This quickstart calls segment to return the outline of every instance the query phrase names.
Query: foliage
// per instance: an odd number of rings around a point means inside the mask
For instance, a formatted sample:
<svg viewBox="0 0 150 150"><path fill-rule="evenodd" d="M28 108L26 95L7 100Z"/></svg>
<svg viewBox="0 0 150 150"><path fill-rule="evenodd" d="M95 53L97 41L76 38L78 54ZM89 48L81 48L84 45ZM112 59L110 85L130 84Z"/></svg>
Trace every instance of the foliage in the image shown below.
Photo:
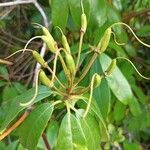
<svg viewBox="0 0 150 150"><path fill-rule="evenodd" d="M150 5L148 0L132 2L128 0L114 0L110 1L100 0L83 0L84 9L87 19L87 28L85 33L81 28L83 21L80 17L83 13L80 0L51 0L46 4L40 1L52 22L49 30L53 37L49 37L51 45L47 45L47 52L43 60L39 59L40 55L32 57L27 51L23 56L25 59L20 60L22 68L17 67L17 58L14 57L9 60L14 63L11 67L0 64L0 86L1 90L0 95L0 136L16 122L25 111L29 113L27 117L19 127L7 137L0 142L0 149L5 149L20 150L26 148L30 150L46 148L41 137L46 136L51 149L62 150L71 150L75 149L84 150L93 150L104 149L121 148L126 150L135 149L139 150L143 148L148 149L148 143L150 135L149 91L148 86L149 81L141 78L134 69L129 62L119 59L119 57L125 57L134 61L138 69L146 76L150 76L149 69L149 52L148 48L141 45L128 30L123 29L121 25L112 25L122 20L134 28L134 31L145 43L148 42L150 28L148 22L150 19L143 17ZM40 17L31 7L31 12L25 12L29 19L29 26L25 28L23 20L21 27L23 31L16 34L22 37L28 39L34 35L42 35L51 36L46 32L42 32L45 28L40 26L40 29L33 29L30 24L34 22L42 23ZM22 83L16 75L23 73L22 69L28 66L24 74L32 73L34 64L33 58L42 64L44 75L39 72L40 85L31 89L32 83L26 85L29 78L23 78ZM102 42L107 30L110 26L115 35L111 34L112 35L107 46L106 39ZM4 21L0 21L3 30L9 29L13 32L13 23L11 27L7 25L10 20L5 18ZM67 45L61 42L62 32L67 38L71 51L65 51ZM40 40L30 45L30 49L39 49ZM17 42L10 52L16 51L18 48L22 48L24 45ZM113 59L117 58L117 66L113 67L110 65ZM96 86L96 72L100 77L99 86ZM105 42L107 48L103 54L100 50ZM33 96L37 97L28 106L27 103L33 98ZM0 43L1 47L8 49L4 43ZM51 51L53 46L57 51ZM61 33L57 27L56 26L61 27ZM125 43L125 45L120 45L117 43ZM11 17L16 17L13 13ZM29 62L25 63L26 58ZM25 104L23 107L19 104ZM46 42L44 38L40 38ZM25 8L20 8L24 11ZM57 40L57 47L55 42ZM82 50L80 55L80 48Z"/></svg>

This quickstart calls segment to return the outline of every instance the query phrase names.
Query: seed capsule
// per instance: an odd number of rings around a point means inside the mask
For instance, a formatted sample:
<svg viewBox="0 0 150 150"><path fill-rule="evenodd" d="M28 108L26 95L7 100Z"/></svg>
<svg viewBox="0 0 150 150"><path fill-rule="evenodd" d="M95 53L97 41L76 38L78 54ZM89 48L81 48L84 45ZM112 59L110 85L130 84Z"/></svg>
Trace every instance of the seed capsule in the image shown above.
<svg viewBox="0 0 150 150"><path fill-rule="evenodd" d="M47 36L54 44L55 42L55 41L49 31L46 27L42 26L42 30L45 36Z"/></svg>
<svg viewBox="0 0 150 150"><path fill-rule="evenodd" d="M85 14L86 13L82 13L81 18L81 31L85 33L87 28L87 18Z"/></svg>
<svg viewBox="0 0 150 150"><path fill-rule="evenodd" d="M66 52L66 58L65 56L67 66L70 73L73 75L75 74L75 65L74 60L71 54L70 54Z"/></svg>
<svg viewBox="0 0 150 150"><path fill-rule="evenodd" d="M40 65L41 63L41 66L45 68L46 67L46 63L44 59L43 60L43 56L42 58L41 55L36 51L32 51L33 56Z"/></svg>
<svg viewBox="0 0 150 150"><path fill-rule="evenodd" d="M95 75L94 82L94 88L98 87L100 85L101 81L101 76L100 75L96 73Z"/></svg>
<svg viewBox="0 0 150 150"><path fill-rule="evenodd" d="M42 37L41 35L42 40L46 43L49 49L52 53L55 53L57 49L57 47L56 42L52 40L47 36L43 35Z"/></svg>
<svg viewBox="0 0 150 150"><path fill-rule="evenodd" d="M39 74L39 78L43 85L47 85L45 86L52 87L53 85L53 84L49 78L47 76L43 70L41 70Z"/></svg>
<svg viewBox="0 0 150 150"><path fill-rule="evenodd" d="M111 28L107 28L107 30L105 31L103 36L98 44L97 48L100 50L100 53L103 53L106 49L109 43L111 35Z"/></svg>
<svg viewBox="0 0 150 150"><path fill-rule="evenodd" d="M110 73L111 75L114 70L116 66L116 59L113 59L111 63L105 72L108 77L110 75Z"/></svg>
<svg viewBox="0 0 150 150"><path fill-rule="evenodd" d="M62 38L62 44L64 48L65 48L68 53L70 53L70 48L66 37L63 33Z"/></svg>

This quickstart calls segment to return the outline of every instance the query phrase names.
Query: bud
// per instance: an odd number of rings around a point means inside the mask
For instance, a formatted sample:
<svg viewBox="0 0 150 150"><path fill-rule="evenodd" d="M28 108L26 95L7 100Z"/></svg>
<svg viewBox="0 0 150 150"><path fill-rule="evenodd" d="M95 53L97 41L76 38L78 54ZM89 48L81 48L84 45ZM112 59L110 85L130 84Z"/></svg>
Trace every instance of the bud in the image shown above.
<svg viewBox="0 0 150 150"><path fill-rule="evenodd" d="M41 70L39 74L39 78L43 85L50 87L52 87L53 83L51 81L47 76L43 70Z"/></svg>
<svg viewBox="0 0 150 150"><path fill-rule="evenodd" d="M108 77L110 75L110 73L111 75L114 70L116 66L116 59L113 59L111 63L105 72Z"/></svg>
<svg viewBox="0 0 150 150"><path fill-rule="evenodd" d="M62 44L64 48L65 48L68 53L70 53L70 48L66 37L63 33L62 36Z"/></svg>
<svg viewBox="0 0 150 150"><path fill-rule="evenodd" d="M81 32L82 30L85 34L87 27L87 19L85 13L82 13L81 18Z"/></svg>
<svg viewBox="0 0 150 150"><path fill-rule="evenodd" d="M46 67L46 63L42 56L36 51L34 51L36 50L32 51L33 56L40 65L41 63L41 66L45 68Z"/></svg>
<svg viewBox="0 0 150 150"><path fill-rule="evenodd" d="M71 54L70 54L66 52L66 58L65 56L67 66L70 73L73 75L75 74L75 65L74 60Z"/></svg>
<svg viewBox="0 0 150 150"><path fill-rule="evenodd" d="M49 49L52 53L55 53L57 49L56 42L52 40L47 36L43 35L42 37L41 35L42 40L46 43Z"/></svg>
<svg viewBox="0 0 150 150"><path fill-rule="evenodd" d="M103 53L106 49L109 43L111 35L111 28L107 28L106 31L105 31L103 36L98 44L97 48L100 50L100 53Z"/></svg>
<svg viewBox="0 0 150 150"><path fill-rule="evenodd" d="M94 82L94 86L95 88L99 86L101 82L101 76L100 75L96 73L95 75Z"/></svg>

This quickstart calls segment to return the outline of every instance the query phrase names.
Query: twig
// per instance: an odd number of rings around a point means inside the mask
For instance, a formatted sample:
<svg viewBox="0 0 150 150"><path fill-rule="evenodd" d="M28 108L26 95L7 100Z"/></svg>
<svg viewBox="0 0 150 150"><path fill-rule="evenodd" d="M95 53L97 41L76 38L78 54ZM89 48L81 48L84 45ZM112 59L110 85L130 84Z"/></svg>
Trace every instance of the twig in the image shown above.
<svg viewBox="0 0 150 150"><path fill-rule="evenodd" d="M51 149L46 136L44 132L42 135L42 137L44 142L47 149L47 150L51 150Z"/></svg>
<svg viewBox="0 0 150 150"><path fill-rule="evenodd" d="M0 141L10 134L13 130L17 128L26 118L29 114L29 113L27 110L19 119L19 120L8 129L1 135L0 136Z"/></svg>
<svg viewBox="0 0 150 150"><path fill-rule="evenodd" d="M25 4L34 3L35 0L21 0L17 1L18 0L11 2L6 2L0 3L0 7L5 7L17 5Z"/></svg>
<svg viewBox="0 0 150 150"><path fill-rule="evenodd" d="M29 4L31 3L34 4L34 5L37 9L41 15L43 19L43 23L45 27L48 27L49 23L48 24L48 19L44 11L40 5L36 0L17 0L19 1L8 2L0 3L0 7L12 6L16 5ZM41 67L40 64L37 63L35 69L35 73L33 82L33 86L34 86L36 78L37 78L37 69L38 71ZM45 54L46 48L46 44L43 44L43 45L40 51L40 55L43 57Z"/></svg>

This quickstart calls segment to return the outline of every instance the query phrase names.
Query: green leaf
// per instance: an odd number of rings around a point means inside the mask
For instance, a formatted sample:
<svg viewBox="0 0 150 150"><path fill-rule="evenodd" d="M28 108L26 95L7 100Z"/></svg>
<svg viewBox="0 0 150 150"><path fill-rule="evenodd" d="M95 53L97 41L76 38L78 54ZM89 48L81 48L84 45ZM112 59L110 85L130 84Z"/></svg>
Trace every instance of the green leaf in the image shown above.
<svg viewBox="0 0 150 150"><path fill-rule="evenodd" d="M72 18L73 18L73 20L76 24L77 25L80 27L81 22L80 18L81 20L81 7L80 3L81 5L81 0L68 0L68 2ZM91 0L85 0L87 1L84 0L83 3L84 8L86 16L87 16L87 20L89 20L90 14L91 8L90 10L91 4Z"/></svg>
<svg viewBox="0 0 150 150"><path fill-rule="evenodd" d="M2 81L0 79L0 87L4 86L4 85L8 83L4 81Z"/></svg>
<svg viewBox="0 0 150 150"><path fill-rule="evenodd" d="M95 100L93 99L91 104L90 109L91 114L95 114L94 115L99 123L100 129L101 129L100 132L101 137L101 141L106 141L110 139L108 138L110 138L107 130L106 125L101 113L97 104ZM88 98L89 97L85 96L83 98L82 96L82 100L85 101L83 102L87 104L88 102Z"/></svg>
<svg viewBox="0 0 150 150"><path fill-rule="evenodd" d="M132 90L131 92L131 88L128 82L118 67L116 67L112 74L108 77L106 79L108 82L109 86L114 94L117 98L119 100L124 104L126 105L128 104L130 99L132 99L133 95ZM111 62L111 58L105 54L101 54L99 60L100 58L100 60L102 67L103 71L105 71L110 64Z"/></svg>
<svg viewBox="0 0 150 150"><path fill-rule="evenodd" d="M141 150L142 149L140 145L136 143L133 143L126 141L123 143L123 146L124 150Z"/></svg>
<svg viewBox="0 0 150 150"><path fill-rule="evenodd" d="M78 117L81 117L79 118L83 131L85 136L87 140L87 146L88 150L99 150L100 148L100 133L99 124L94 116L92 116L89 112L85 118L84 118L77 114ZM79 110L77 111L82 111L83 113L83 110Z"/></svg>
<svg viewBox="0 0 150 150"><path fill-rule="evenodd" d="M91 11L90 15L89 26L92 30L93 29L100 27L106 22L107 18L107 8L106 1L104 0L93 0L95 1L91 1L91 8L90 13Z"/></svg>
<svg viewBox="0 0 150 150"><path fill-rule="evenodd" d="M5 88L3 90L3 96L2 94L3 101L7 101L10 100L20 94L24 93L26 91L25 86L24 87L21 83L17 82L14 82L10 85L5 86Z"/></svg>
<svg viewBox="0 0 150 150"><path fill-rule="evenodd" d="M149 37L150 35L150 25L146 25L142 27L140 27L140 30L139 28L137 32L136 32L138 36L143 37Z"/></svg>
<svg viewBox="0 0 150 150"><path fill-rule="evenodd" d="M56 147L56 150L63 150L61 149L68 150L87 150L86 144L86 140L82 129L79 121L76 117L68 112L64 117L61 123L61 125L59 130L58 139Z"/></svg>
<svg viewBox="0 0 150 150"><path fill-rule="evenodd" d="M47 138L51 147L52 150L56 144L57 140L57 136L59 129L59 127L58 122L54 121L51 121L48 127L47 132Z"/></svg>
<svg viewBox="0 0 150 150"><path fill-rule="evenodd" d="M131 113L135 116L137 116L141 114L141 110L140 105L138 101L134 96L131 100L130 98L129 105L129 106Z"/></svg>
<svg viewBox="0 0 150 150"><path fill-rule="evenodd" d="M10 102L3 106L4 108L4 110L3 110L6 114L4 119L0 127L0 133L2 133L6 128L13 119L15 119L15 118L21 111L25 109L25 107L21 107L20 104L20 102L27 102L33 97L35 90L34 92L34 88L31 89L27 91L27 92L20 95L12 99L11 102ZM52 93L50 89L48 87L44 86L39 86L38 93L38 94L34 102L35 103L51 95Z"/></svg>
<svg viewBox="0 0 150 150"><path fill-rule="evenodd" d="M51 117L53 110L53 106L49 103L45 103L40 105L35 108L23 123L20 127L19 130L19 138L22 145L26 148L30 150L34 150L36 147L40 137L44 131L44 130L46 127L48 122Z"/></svg>
<svg viewBox="0 0 150 150"><path fill-rule="evenodd" d="M125 116L126 106L121 103L120 101L116 101L114 108L113 115L115 120L117 121L121 121L124 117Z"/></svg>
<svg viewBox="0 0 150 150"><path fill-rule="evenodd" d="M9 80L9 74L7 69L6 66L2 65L0 65L0 74L4 79Z"/></svg>
<svg viewBox="0 0 150 150"><path fill-rule="evenodd" d="M110 109L110 102L111 98L110 91L107 81L105 79L101 82L100 86L95 89L94 90L93 96L96 101L101 112L104 119L106 119L108 113ZM99 60L97 59L94 63L90 71L90 78L92 78L92 77L95 72L99 74L103 73L102 72L102 70Z"/></svg>
<svg viewBox="0 0 150 150"><path fill-rule="evenodd" d="M5 150L16 150L18 144L18 140L13 142L12 142L7 146Z"/></svg>
<svg viewBox="0 0 150 150"><path fill-rule="evenodd" d="M69 11L68 4L67 0L53 0L52 3L52 21L54 25L54 26L58 26L63 29L66 27L68 16Z"/></svg>

